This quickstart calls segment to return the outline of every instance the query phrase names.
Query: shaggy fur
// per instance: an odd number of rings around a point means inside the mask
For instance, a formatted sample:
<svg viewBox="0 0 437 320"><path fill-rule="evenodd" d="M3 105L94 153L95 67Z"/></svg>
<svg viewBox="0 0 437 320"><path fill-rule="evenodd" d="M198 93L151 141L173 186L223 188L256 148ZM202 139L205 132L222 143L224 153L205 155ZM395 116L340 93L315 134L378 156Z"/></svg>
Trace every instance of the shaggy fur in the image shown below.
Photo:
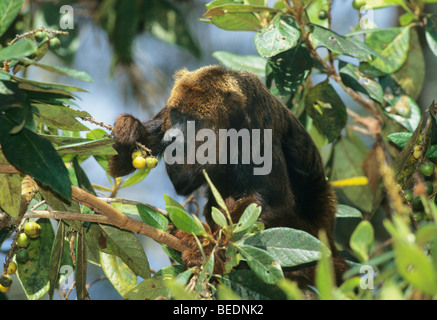
<svg viewBox="0 0 437 320"><path fill-rule="evenodd" d="M256 203L263 208L260 220L264 223L266 228L279 227L289 227L303 230L317 237L321 229L326 231L335 262L337 278L339 281L346 266L335 248L333 236L335 220L335 196L326 178L321 157L309 134L287 108L282 105L268 90L259 78L253 74L226 70L217 66L210 66L191 72L184 69L175 74L175 84L165 107L151 120L144 123L129 114L120 115L114 124L113 137L116 142L114 146L119 154L112 157L110 163L110 174L114 176L124 176L134 171L131 161L131 154L136 147L136 140L153 150L154 155L159 156L170 142L163 141L164 133L172 127L185 128L187 121L195 121L196 129L208 128L213 130L234 128L238 131L243 128L252 129L272 129L272 146L273 156L271 173L267 175L253 175L254 164L208 164L180 164L166 165L167 172L178 194L188 195L207 183L201 171L206 171L228 205L234 222L238 220L245 208L251 203ZM208 201L204 209L204 215L213 232L218 229L211 217L211 206L218 207L209 188L206 194ZM195 254L186 252L184 256L187 265L199 264ZM313 268L304 275L313 278ZM195 242L184 239L184 241L196 247Z"/></svg>

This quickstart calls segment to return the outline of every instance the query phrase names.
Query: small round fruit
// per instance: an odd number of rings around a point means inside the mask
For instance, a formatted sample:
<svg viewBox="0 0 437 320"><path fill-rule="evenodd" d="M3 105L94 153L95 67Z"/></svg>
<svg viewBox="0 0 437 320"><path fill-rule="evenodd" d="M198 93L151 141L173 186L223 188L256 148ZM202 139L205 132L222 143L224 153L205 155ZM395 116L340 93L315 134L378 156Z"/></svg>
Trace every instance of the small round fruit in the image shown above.
<svg viewBox="0 0 437 320"><path fill-rule="evenodd" d="M37 41L40 42L41 42L46 39L47 35L47 33L43 31L40 31L36 32L34 36Z"/></svg>
<svg viewBox="0 0 437 320"><path fill-rule="evenodd" d="M413 200L413 191L410 189L406 190L405 189L404 193L407 201L410 202Z"/></svg>
<svg viewBox="0 0 437 320"><path fill-rule="evenodd" d="M145 167L146 165L146 159L140 156L141 157L135 157L137 158L133 159L132 163L133 167L137 169L141 169Z"/></svg>
<svg viewBox="0 0 437 320"><path fill-rule="evenodd" d="M12 275L10 274L15 274L16 270L17 270L17 266L15 262L11 261L10 261L7 268L7 274Z"/></svg>
<svg viewBox="0 0 437 320"><path fill-rule="evenodd" d="M10 287L12 283L12 279L11 275L5 274L1 276L0 281L0 285L2 285L4 287Z"/></svg>
<svg viewBox="0 0 437 320"><path fill-rule="evenodd" d="M39 224L35 222L31 221L27 223L26 223L24 227L24 231L26 235L33 239L39 237L39 236L41 232L41 228Z"/></svg>
<svg viewBox="0 0 437 320"><path fill-rule="evenodd" d="M146 160L146 164L147 168L151 169L156 167L158 163L158 159L154 157L147 157Z"/></svg>
<svg viewBox="0 0 437 320"><path fill-rule="evenodd" d="M366 2L365 0L354 0L353 3L353 8L357 9L358 10L367 3Z"/></svg>
<svg viewBox="0 0 437 320"><path fill-rule="evenodd" d="M30 242L30 238L24 233L20 233L16 241L19 247L24 248L28 247L28 246Z"/></svg>
<svg viewBox="0 0 437 320"><path fill-rule="evenodd" d="M421 174L428 177L434 174L435 167L434 163L430 162L426 162L419 166L419 170Z"/></svg>
<svg viewBox="0 0 437 320"><path fill-rule="evenodd" d="M5 287L1 285L0 286L0 292L5 293L9 291L10 287Z"/></svg>
<svg viewBox="0 0 437 320"><path fill-rule="evenodd" d="M133 152L132 155L132 159L136 159L134 158L139 157L146 155L146 152L142 150L137 150Z"/></svg>
<svg viewBox="0 0 437 320"><path fill-rule="evenodd" d="M414 217L417 222L419 222L423 220L424 216L424 212L422 211L414 211L413 214Z"/></svg>
<svg viewBox="0 0 437 320"><path fill-rule="evenodd" d="M421 158L420 157L422 154L422 150L420 146L416 145L415 147L414 145L413 151L413 155L415 159Z"/></svg>
<svg viewBox="0 0 437 320"><path fill-rule="evenodd" d="M412 201L412 205L414 210L423 210L424 208L423 204L420 197L414 197Z"/></svg>
<svg viewBox="0 0 437 320"><path fill-rule="evenodd" d="M61 47L61 43L59 39L60 38L54 37L52 38L51 38L49 43L50 49L55 50L59 49Z"/></svg>
<svg viewBox="0 0 437 320"><path fill-rule="evenodd" d="M321 20L325 20L328 16L326 11L325 10L321 10L319 13L318 18Z"/></svg>
<svg viewBox="0 0 437 320"><path fill-rule="evenodd" d="M29 258L29 253L27 249L22 249L16 253L16 258L17 262L21 263L23 264L27 262Z"/></svg>

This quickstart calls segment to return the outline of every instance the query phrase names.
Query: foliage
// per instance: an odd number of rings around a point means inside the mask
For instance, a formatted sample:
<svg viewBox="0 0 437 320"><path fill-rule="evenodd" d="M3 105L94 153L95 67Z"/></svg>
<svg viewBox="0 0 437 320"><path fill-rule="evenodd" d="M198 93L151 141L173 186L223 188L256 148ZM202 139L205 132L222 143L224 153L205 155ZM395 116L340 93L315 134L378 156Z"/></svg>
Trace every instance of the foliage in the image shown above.
<svg viewBox="0 0 437 320"><path fill-rule="evenodd" d="M15 36L17 24L26 20L19 10L25 2L0 0L0 63L0 211L5 212L0 231L0 244L12 237L12 245L6 257L5 272L13 259L18 265L17 277L28 299L39 299L47 293L52 299L56 288L65 289L74 273L76 297L82 299L87 298L86 279L88 262L101 266L108 279L123 298L136 300L162 298L185 299L303 299L309 290L317 299L435 299L437 295L437 235L434 175L423 175L422 165L437 159L436 121L437 107L433 102L423 114L416 102L424 83L425 64L419 36L423 35L431 51L437 56L437 16L425 12L425 4L437 1L374 1L368 0L354 1L353 5L358 11L364 4L369 10L398 5L405 13L399 18L400 27L385 29L364 29L357 25L353 32L342 36L331 29L331 0L279 1L270 8L264 0L217 0L207 4L203 21L231 31L253 31L258 56L245 57L222 51L213 56L229 68L252 71L264 78L269 89L286 104L308 130L322 153L328 176L336 190L339 202L337 216L338 224L346 223L355 230L347 236L337 235L350 267L342 285L337 288L327 242L323 232L318 239L302 231L289 228L265 229L258 219L262 209L254 204L248 206L238 221L232 221L224 201L208 175L204 173L219 207L212 210L212 218L221 228L214 236L207 225L173 199L165 195L166 211L143 204L113 198L119 189L134 185L147 177L150 169L140 169L127 178L114 180L108 176L112 189L92 185L80 164L92 156L106 172L109 157L115 153L109 133L102 129L89 130L82 120L98 123L85 111L79 110L75 99L80 87L29 80L26 76L27 68L40 68L81 81L92 81L86 72L38 62L50 51L69 60L76 50L77 34L73 30L70 35L56 29L54 15L58 7L47 2L40 12L45 26ZM200 52L177 8L168 1L120 1L103 1L96 10L97 21L108 34L114 49L114 64L133 63L132 44L139 31L145 30L160 38L188 49L197 57ZM134 232L107 221L103 207L88 205L73 196L74 186L96 196L96 190L110 192L109 202L115 210L167 235L170 222L196 238L204 258L203 266L187 269L181 264L180 252L168 243L161 243L163 249L175 263L155 272L150 271L147 255ZM303 291L293 282L284 278L284 273L306 266L316 266L316 286ZM37 221L41 228L41 235L31 240L26 248L18 248L16 241L28 219ZM343 102L340 89L354 99L366 116L359 116ZM224 273L214 274L216 251L225 250ZM370 150L356 132L357 128L375 140ZM200 245L207 238L213 245L212 254L208 256ZM50 45L53 38L59 38L63 45L58 49ZM235 268L242 260L248 265L246 269ZM348 125L348 114L353 116L356 125Z"/></svg>

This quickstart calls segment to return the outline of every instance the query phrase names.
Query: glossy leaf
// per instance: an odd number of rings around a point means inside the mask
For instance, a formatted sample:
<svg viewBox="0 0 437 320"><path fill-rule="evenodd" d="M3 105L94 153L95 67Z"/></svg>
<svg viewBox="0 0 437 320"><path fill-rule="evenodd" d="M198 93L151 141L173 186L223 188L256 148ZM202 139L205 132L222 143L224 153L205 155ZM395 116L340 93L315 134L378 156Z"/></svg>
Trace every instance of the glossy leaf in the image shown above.
<svg viewBox="0 0 437 320"><path fill-rule="evenodd" d="M340 35L329 29L327 29L317 25L311 25L312 35L320 44L333 52L344 55L350 56L356 58L360 61L367 61L371 56L369 52L358 46L352 41Z"/></svg>
<svg viewBox="0 0 437 320"><path fill-rule="evenodd" d="M369 260L369 251L370 247L373 243L374 239L374 231L372 226L370 222L364 219L356 228L352 234L350 240L350 246L359 260L362 262L365 262Z"/></svg>
<svg viewBox="0 0 437 320"><path fill-rule="evenodd" d="M273 284L284 277L282 270L278 262L266 251L262 249L255 247L247 245L238 245L238 251L246 261L250 268L260 279L269 284Z"/></svg>
<svg viewBox="0 0 437 320"><path fill-rule="evenodd" d="M298 43L300 36L300 32L293 19L289 16L283 15L285 16L279 16L275 19L267 26L261 29L255 36L255 46L258 52L262 57L267 58L271 57L295 47Z"/></svg>
<svg viewBox="0 0 437 320"><path fill-rule="evenodd" d="M43 104L34 104L35 109L34 115L37 121L50 127L71 131L88 131L89 129L77 120L74 115L68 112L69 107L62 106Z"/></svg>
<svg viewBox="0 0 437 320"><path fill-rule="evenodd" d="M0 0L0 37L6 31L15 19L19 12L24 2L24 0L13 0L15 1L7 0Z"/></svg>
<svg viewBox="0 0 437 320"><path fill-rule="evenodd" d="M170 219L174 224L177 228L190 234L201 235L205 234L205 230L198 225L188 213L184 210L178 207L170 206L166 206L167 211Z"/></svg>
<svg viewBox="0 0 437 320"><path fill-rule="evenodd" d="M138 300L154 300L160 297L167 297L168 293L168 290L164 282L164 277L153 277L155 278L145 279L139 283L127 293L125 295L125 299Z"/></svg>
<svg viewBox="0 0 437 320"><path fill-rule="evenodd" d="M230 273L221 275L220 279L224 285L225 285L243 299L248 300L282 300L286 298L284 292L275 285L266 284L258 279L255 274L252 270L235 270Z"/></svg>
<svg viewBox="0 0 437 320"><path fill-rule="evenodd" d="M266 82L269 88L279 95L294 95L298 89L304 82L304 81L310 74L313 64L311 57L307 49L302 45L278 54L268 60L267 67L267 77Z"/></svg>
<svg viewBox="0 0 437 320"><path fill-rule="evenodd" d="M383 91L381 85L377 82L360 71L358 68L351 64L340 61L339 66L340 75L342 80L345 85L357 91L359 91L370 96L372 98L382 104L383 102Z"/></svg>
<svg viewBox="0 0 437 320"><path fill-rule="evenodd" d="M129 292L136 286L137 282L137 275L131 271L127 265L118 257L113 255L102 252L100 252L100 259L102 268L105 274L111 283L114 287L120 294L123 298L127 297Z"/></svg>
<svg viewBox="0 0 437 320"><path fill-rule="evenodd" d="M334 89L328 81L324 81L310 89L306 97L305 104L305 108L309 116L312 118L315 125L326 138L331 142L338 138L346 124L347 118L346 108L341 99Z"/></svg>
<svg viewBox="0 0 437 320"><path fill-rule="evenodd" d="M362 218L362 214L358 209L342 204L337 204L337 208L336 217L339 218Z"/></svg>
<svg viewBox="0 0 437 320"><path fill-rule="evenodd" d="M140 216L142 221L155 228L162 230L166 230L167 227L169 223L169 221L167 217L145 205L141 204L137 204L136 207Z"/></svg>
<svg viewBox="0 0 437 320"><path fill-rule="evenodd" d="M254 73L260 77L265 77L265 71L267 60L261 57L252 55L244 56L222 51L217 51L213 53L213 57L217 59L221 64L230 69L240 71L248 71Z"/></svg>
<svg viewBox="0 0 437 320"><path fill-rule="evenodd" d="M13 218L17 220L18 216L21 202L21 185L22 177L18 174L10 174L0 173L0 208ZM0 164L8 164L7 160L6 160L1 151L0 152Z"/></svg>
<svg viewBox="0 0 437 320"><path fill-rule="evenodd" d="M253 236L248 238L243 241L244 244L256 247L265 250L283 267L292 267L316 261L321 258L320 248L321 244L318 239L303 231L290 228L271 228L256 234Z"/></svg>
<svg viewBox="0 0 437 320"><path fill-rule="evenodd" d="M400 69L406 61L408 55L410 38L410 27L403 27L401 28L393 28L369 33L366 38L365 43L377 51L382 57L377 57L370 62L371 65L385 73L390 74Z"/></svg>
<svg viewBox="0 0 437 320"><path fill-rule="evenodd" d="M262 209L261 207L256 204L250 204L245 210L241 216L234 231L235 232L240 232L245 230L251 227L258 219L261 213Z"/></svg>
<svg viewBox="0 0 437 320"><path fill-rule="evenodd" d="M21 263L17 261L18 270L17 271L17 275L26 295L29 300L36 300L41 298L49 290L50 270L50 258L54 237L54 232L48 219L39 219L38 223L41 227L41 233L39 237L32 240L27 248L29 255L29 260L25 263Z"/></svg>
<svg viewBox="0 0 437 320"><path fill-rule="evenodd" d="M422 51L422 47L420 43L417 31L415 29L411 29L410 34L410 41L408 55L406 60L403 66L397 71L393 75L393 79L401 86L405 93L409 96L414 100L418 98L422 90L423 85L425 80L425 60L424 55Z"/></svg>
<svg viewBox="0 0 437 320"><path fill-rule="evenodd" d="M27 129L23 128L20 132L13 135L9 134L16 124L4 115L0 115L0 143L2 146L2 150L8 161L22 171L28 174L40 182L51 187L62 196L69 199L71 195L71 187L67 170L63 162L53 147L50 142ZM31 156L25 156L26 154Z"/></svg>
<svg viewBox="0 0 437 320"><path fill-rule="evenodd" d="M36 45L35 44L32 40L26 39L22 39L7 47L0 49L0 61L10 60L15 59L19 59L33 54L37 49Z"/></svg>

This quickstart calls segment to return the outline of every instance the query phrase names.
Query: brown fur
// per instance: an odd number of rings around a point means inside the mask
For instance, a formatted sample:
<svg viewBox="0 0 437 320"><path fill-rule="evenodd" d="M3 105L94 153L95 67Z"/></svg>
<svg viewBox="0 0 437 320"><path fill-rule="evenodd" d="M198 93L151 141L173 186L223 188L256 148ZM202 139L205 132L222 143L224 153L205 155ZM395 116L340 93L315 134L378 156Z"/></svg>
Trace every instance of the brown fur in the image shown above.
<svg viewBox="0 0 437 320"><path fill-rule="evenodd" d="M296 118L271 94L258 77L250 73L229 71L217 66L210 66L191 72L185 69L175 74L175 84L166 105L152 120L142 123L131 115L120 115L114 124L113 137L116 142L114 147L119 153L110 160L110 173L114 176L122 176L134 171L131 162L131 155L137 141L147 146L158 156L162 154L167 144L163 140L164 132L177 125L183 126L189 120L196 121L196 131L202 128L219 129L272 129L272 149L273 153L272 172L267 175L253 175L254 164L230 164L225 165L213 164L180 164L166 165L168 174L177 192L187 196L200 187L206 185L202 170L206 171L228 205L234 222L238 221L239 217L248 205L255 202L263 208L260 218L266 228L279 227L289 227L303 230L317 237L321 229L326 231L335 262L337 277L339 281L346 266L335 248L333 236L335 220L335 199L333 191L325 178L324 167L319 153L310 136ZM211 217L211 206L218 206L209 188L206 194L208 201L204 209L204 215L213 232L218 229ZM192 253L183 254L187 265L199 264L200 255ZM309 279L313 279L313 269L309 269ZM191 240L184 239L192 244L194 249L198 246Z"/></svg>

